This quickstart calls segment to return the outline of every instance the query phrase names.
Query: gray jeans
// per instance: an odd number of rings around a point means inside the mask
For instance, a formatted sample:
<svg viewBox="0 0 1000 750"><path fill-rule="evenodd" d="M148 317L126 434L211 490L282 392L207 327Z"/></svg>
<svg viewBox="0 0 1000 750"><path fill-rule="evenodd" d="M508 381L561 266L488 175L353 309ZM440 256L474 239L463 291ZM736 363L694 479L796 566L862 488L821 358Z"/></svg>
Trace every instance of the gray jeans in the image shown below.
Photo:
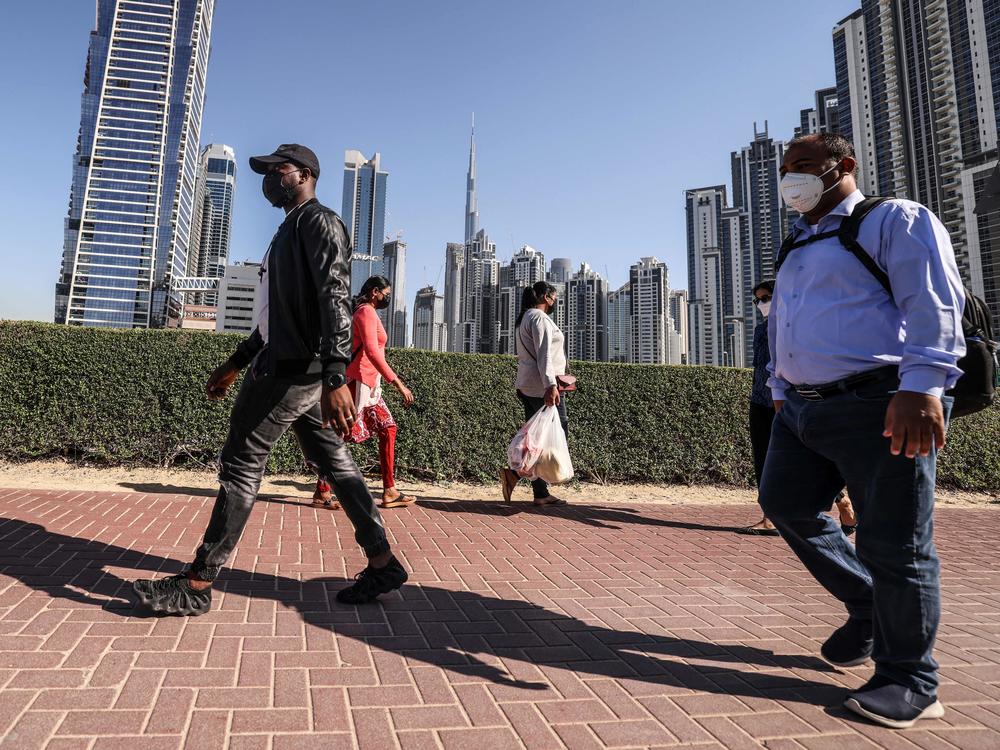
<svg viewBox="0 0 1000 750"><path fill-rule="evenodd" d="M322 387L317 375L288 378L254 375L252 366L246 374L231 415L229 435L220 456L220 488L209 524L190 570L205 580L214 580L230 556L242 534L257 496L268 457L275 443L291 426L307 460L319 467L321 475L328 478L339 501L355 529L355 539L369 558L390 551L382 519L360 471L343 441L333 429L323 429L319 402Z"/></svg>

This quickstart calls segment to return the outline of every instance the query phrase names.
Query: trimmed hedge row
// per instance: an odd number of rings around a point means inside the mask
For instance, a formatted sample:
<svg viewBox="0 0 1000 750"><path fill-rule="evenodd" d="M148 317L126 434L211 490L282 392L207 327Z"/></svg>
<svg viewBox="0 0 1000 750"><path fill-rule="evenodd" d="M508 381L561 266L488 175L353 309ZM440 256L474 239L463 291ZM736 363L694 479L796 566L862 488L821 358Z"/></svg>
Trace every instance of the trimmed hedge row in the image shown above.
<svg viewBox="0 0 1000 750"><path fill-rule="evenodd" d="M234 392L226 402L212 403L203 396L203 384L211 370L232 352L240 337L174 330L110 330L75 328L38 323L0 322L0 456L14 461L63 455L73 460L132 465L211 465L225 437ZM745 486L753 482L746 416L750 382L748 370L708 367L662 367L574 362L582 389L570 399L571 451L580 477L602 482L713 483ZM441 480L491 480L505 460L506 445L521 422L513 385L517 365L512 357L442 354L398 349L388 357L418 398L415 407L405 411L390 388L386 394L400 427L396 457L401 473ZM939 483L969 490L1000 489L1000 408L956 421L939 465ZM290 436L284 437L271 457L271 471L300 472L303 460ZM355 449L359 463L367 470L378 466L374 440Z"/></svg>

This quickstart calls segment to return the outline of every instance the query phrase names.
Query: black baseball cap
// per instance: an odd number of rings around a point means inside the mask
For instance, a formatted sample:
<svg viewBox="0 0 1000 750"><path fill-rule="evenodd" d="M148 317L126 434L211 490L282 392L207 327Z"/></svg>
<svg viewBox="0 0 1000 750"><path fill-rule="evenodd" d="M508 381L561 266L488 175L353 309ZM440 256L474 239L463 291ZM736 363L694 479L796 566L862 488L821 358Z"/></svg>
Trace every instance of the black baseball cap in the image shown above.
<svg viewBox="0 0 1000 750"><path fill-rule="evenodd" d="M301 167L309 169L315 178L319 178L320 168L318 159L312 150L299 144L281 144L272 154L268 155L250 157L249 162L251 170L259 174L266 174L271 165L291 162Z"/></svg>

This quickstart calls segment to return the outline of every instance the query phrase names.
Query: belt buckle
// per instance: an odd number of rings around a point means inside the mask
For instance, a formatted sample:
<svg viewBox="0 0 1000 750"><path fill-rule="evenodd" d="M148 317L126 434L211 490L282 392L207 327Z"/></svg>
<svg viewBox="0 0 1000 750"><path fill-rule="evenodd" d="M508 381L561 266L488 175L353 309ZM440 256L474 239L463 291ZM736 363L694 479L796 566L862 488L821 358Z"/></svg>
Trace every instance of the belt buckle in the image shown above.
<svg viewBox="0 0 1000 750"><path fill-rule="evenodd" d="M821 401L825 399L816 389L800 389L796 388L796 392L803 398L809 401Z"/></svg>

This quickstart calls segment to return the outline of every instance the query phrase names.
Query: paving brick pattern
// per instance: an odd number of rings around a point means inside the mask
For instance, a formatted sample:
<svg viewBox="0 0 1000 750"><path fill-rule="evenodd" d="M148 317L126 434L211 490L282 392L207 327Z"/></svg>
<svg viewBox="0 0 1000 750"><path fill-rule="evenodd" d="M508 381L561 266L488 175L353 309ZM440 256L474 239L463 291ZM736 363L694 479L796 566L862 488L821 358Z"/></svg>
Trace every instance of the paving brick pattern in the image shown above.
<svg viewBox="0 0 1000 750"><path fill-rule="evenodd" d="M526 504L427 501L421 506L386 514L394 545L412 573L410 584L380 604L358 609L338 607L332 595L363 564L344 514L314 509L297 500L261 500L207 616L189 620L146 616L131 603L131 579L178 572L198 544L213 498L181 495L0 491L0 747L103 750L357 748L362 750L687 747L724 748L1000 748L1000 509L942 509L937 516L946 606L939 644L946 717L898 734L853 719L839 707L845 691L867 680L869 669L831 670L815 658L819 644L844 618L839 607L806 576L780 540L737 537L727 528L755 520L752 507L575 506L539 511Z"/></svg>

